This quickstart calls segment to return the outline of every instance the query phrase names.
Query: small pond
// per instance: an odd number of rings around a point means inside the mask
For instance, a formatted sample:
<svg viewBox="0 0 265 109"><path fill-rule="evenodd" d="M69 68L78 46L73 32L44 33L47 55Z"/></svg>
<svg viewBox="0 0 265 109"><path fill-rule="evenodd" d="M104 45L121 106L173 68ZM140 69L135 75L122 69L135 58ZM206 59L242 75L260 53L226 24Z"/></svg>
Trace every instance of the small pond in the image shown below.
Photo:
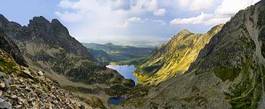
<svg viewBox="0 0 265 109"><path fill-rule="evenodd" d="M124 78L133 80L135 83L136 85L137 83L137 78L133 75L135 74L133 74L136 69L137 68L133 65L109 65L105 67L118 71ZM114 105L119 105L126 100L124 97L111 97L108 99L108 103Z"/></svg>
<svg viewBox="0 0 265 109"><path fill-rule="evenodd" d="M111 104L116 105L120 105L125 99L122 97L111 97L108 99L108 103Z"/></svg>

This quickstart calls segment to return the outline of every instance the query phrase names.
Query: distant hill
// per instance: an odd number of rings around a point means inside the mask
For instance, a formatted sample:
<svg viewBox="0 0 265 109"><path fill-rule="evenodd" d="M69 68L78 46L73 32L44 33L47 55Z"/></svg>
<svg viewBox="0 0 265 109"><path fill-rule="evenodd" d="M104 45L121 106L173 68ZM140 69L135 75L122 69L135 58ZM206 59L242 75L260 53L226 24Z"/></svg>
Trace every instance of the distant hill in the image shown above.
<svg viewBox="0 0 265 109"><path fill-rule="evenodd" d="M154 48L152 47L141 47L127 46L115 45L111 43L104 44L88 43L83 43L84 46L88 48L91 54L95 58L100 62L107 63L113 62L114 63L121 64L125 64L136 63L134 62L145 58L149 56L153 52Z"/></svg>

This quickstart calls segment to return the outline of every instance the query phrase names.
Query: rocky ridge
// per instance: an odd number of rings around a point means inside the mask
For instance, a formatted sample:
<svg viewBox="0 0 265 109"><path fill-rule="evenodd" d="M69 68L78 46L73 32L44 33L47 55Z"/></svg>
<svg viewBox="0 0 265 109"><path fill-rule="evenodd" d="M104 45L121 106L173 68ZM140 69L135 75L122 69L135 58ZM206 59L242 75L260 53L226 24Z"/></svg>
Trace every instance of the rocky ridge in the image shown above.
<svg viewBox="0 0 265 109"><path fill-rule="evenodd" d="M124 79L119 73L100 64L90 54L85 47L70 35L66 27L61 24L56 18L50 21L41 16L35 17L31 20L27 26L22 26L15 22L9 21L2 15L0 15L0 28L6 36L15 42L22 53L21 52L22 56L17 57L24 57L30 68L37 71L46 71L45 75L51 79L58 82L60 86L66 89L74 92L74 93L88 103L93 105L94 108L99 107L108 107L107 100L109 96L118 96L124 94L128 90L134 86L133 81ZM85 94L87 96L82 96Z"/></svg>
<svg viewBox="0 0 265 109"><path fill-rule="evenodd" d="M140 65L135 73L135 74L138 78L140 84L149 85L156 85L160 83L161 82L168 80L168 79L177 75L182 74L186 71L187 71L191 63L195 61L201 49L205 48L204 47L210 40L214 35L220 31L223 25L218 25L214 27L210 30L210 31L204 34L199 34L193 33L185 29L181 31L171 39L168 43L164 45L155 52L153 54L147 61Z"/></svg>
<svg viewBox="0 0 265 109"><path fill-rule="evenodd" d="M87 109L93 108L88 105L84 103L80 102L79 98L75 97L69 92L62 89L59 84L49 79L44 76L44 72L40 71L36 71L26 67L26 63L16 63L19 62L25 62L19 50L13 42L7 38L5 34L1 33L0 38L1 42L6 42L4 43L0 43L0 101L0 109L11 109L15 108L24 109L42 109L46 108L59 109L66 108L79 109L89 108ZM16 56L18 58L12 58Z"/></svg>
<svg viewBox="0 0 265 109"><path fill-rule="evenodd" d="M151 89L147 96L137 99L132 99L127 102L127 108L166 108L189 109L265 109L264 91L264 74L265 70L264 51L264 33L265 18L264 14L265 10L265 0L262 0L256 4L238 12L230 21L226 23L220 32L216 34L199 54L198 58L196 60L185 74L170 79L162 83L157 87Z"/></svg>

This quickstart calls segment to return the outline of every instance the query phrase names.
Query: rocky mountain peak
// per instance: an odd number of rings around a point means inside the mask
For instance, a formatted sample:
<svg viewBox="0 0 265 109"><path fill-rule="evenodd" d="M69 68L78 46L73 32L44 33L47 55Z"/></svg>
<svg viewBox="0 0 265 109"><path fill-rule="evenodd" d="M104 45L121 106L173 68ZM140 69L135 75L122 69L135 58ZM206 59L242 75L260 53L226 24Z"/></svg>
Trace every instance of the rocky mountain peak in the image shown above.
<svg viewBox="0 0 265 109"><path fill-rule="evenodd" d="M57 19L52 19L51 23L54 24L63 26L61 22Z"/></svg>
<svg viewBox="0 0 265 109"><path fill-rule="evenodd" d="M138 78L139 83L141 83L145 85L155 85L161 83L161 82L173 77L173 76L185 73L191 64L197 57L199 53L204 47L210 41L213 36L221 30L222 26L223 25L220 25L213 27L210 31L204 34L197 34L193 33L186 29L185 29L181 31L176 35L164 46L163 46L152 55L146 62L142 64L136 73L136 75Z"/></svg>
<svg viewBox="0 0 265 109"><path fill-rule="evenodd" d="M24 58L30 67L31 68L35 68L39 70L45 71L48 77L53 80L64 86L69 90L73 90L81 88L79 92L87 93L87 90L92 93L103 93L98 91L97 92L99 86L106 95L115 96L127 93L127 89L130 90L132 81L127 80L117 72L111 69L107 68L103 65L98 64L95 59L85 47L73 37L69 33L67 29L59 20L55 19L54 18L51 22L42 16L35 17L31 20L27 26L20 26L18 23L6 21L2 15L2 20L8 23L4 26L0 26L0 30L2 30L2 34L0 31L0 63L1 65L3 60L6 60L5 56L9 56L17 62L13 62L21 65L25 64ZM52 99L48 99L48 101L43 101L46 100L46 94L40 102L41 103L46 103L50 101L55 101L56 107L62 107L57 103L65 103L70 100L63 100L67 97L61 96L62 100L56 101ZM34 71L26 71L26 78L24 81L31 79L44 83L40 80L32 73L38 74ZM24 99L25 97L24 95L20 95L16 92L21 92L21 89L12 91L17 93L7 95L15 95ZM9 70L9 64L5 65L0 66L0 73L2 68ZM49 89L48 92L55 91L53 94L58 95L58 89ZM18 81L19 86L24 83L34 85L31 83L29 83ZM25 99L31 98L37 100L40 98L29 96ZM122 92L118 91L117 87L121 87L124 88ZM1 59L1 51L7 54ZM77 84L83 83L80 87L72 84L72 83ZM52 94L48 93L40 92L37 93L47 94L47 96ZM1 76L0 78L0 96L1 94ZM49 88L53 82L46 84ZM36 89L40 89L39 85L38 88L34 88L31 92ZM65 84L64 81L68 81L70 82ZM65 93L63 92L59 94L65 95ZM92 86L94 88L86 88ZM14 42L8 39L11 38ZM44 76L39 77L44 79ZM99 104L101 105L96 106L103 106L103 104ZM16 105L16 102L14 103L10 103ZM19 50L22 51L21 55ZM37 81L36 84L40 84ZM1 103L1 97L0 99L0 105ZM85 98L90 98L88 97L82 97ZM64 79L61 81L62 77ZM16 79L13 81L17 81ZM44 87L43 85L40 86ZM42 75L44 74L40 73ZM98 98L101 101L102 100Z"/></svg>
<svg viewBox="0 0 265 109"><path fill-rule="evenodd" d="M177 34L184 34L182 35L191 34L193 33L188 30L188 29L184 29L182 30Z"/></svg>
<svg viewBox="0 0 265 109"><path fill-rule="evenodd" d="M34 17L32 18L34 19L30 20L30 24L38 23L39 24L49 24L49 22L45 17L41 16L36 16L38 17Z"/></svg>
<svg viewBox="0 0 265 109"><path fill-rule="evenodd" d="M51 22L51 27L54 33L60 36L65 37L66 36L70 36L68 29L57 19L53 19Z"/></svg>
<svg viewBox="0 0 265 109"><path fill-rule="evenodd" d="M217 25L211 28L207 33L212 34L212 33L216 33L217 29L219 32L220 30L224 25L225 24L221 24Z"/></svg>
<svg viewBox="0 0 265 109"><path fill-rule="evenodd" d="M3 21L8 22L8 19L4 16L1 14L0 15L0 20Z"/></svg>
<svg viewBox="0 0 265 109"><path fill-rule="evenodd" d="M1 14L0 15L0 27L5 27L8 23L9 22L8 19Z"/></svg>
<svg viewBox="0 0 265 109"><path fill-rule="evenodd" d="M50 26L50 22L42 16L38 16L40 17L35 17L31 20L30 20L27 28L29 32L30 30L33 34L29 36L38 37L45 37L49 38L48 37L52 38L51 35L48 35L51 33L50 28L51 28Z"/></svg>

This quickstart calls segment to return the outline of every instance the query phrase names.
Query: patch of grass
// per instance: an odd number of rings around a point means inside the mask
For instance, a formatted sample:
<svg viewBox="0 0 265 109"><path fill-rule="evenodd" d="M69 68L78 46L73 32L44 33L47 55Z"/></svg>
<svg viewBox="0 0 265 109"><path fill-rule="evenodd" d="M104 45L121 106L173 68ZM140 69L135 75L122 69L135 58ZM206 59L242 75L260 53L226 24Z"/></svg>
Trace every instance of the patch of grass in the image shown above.
<svg viewBox="0 0 265 109"><path fill-rule="evenodd" d="M250 58L248 58L243 66L243 68L240 73L242 73L242 77L239 83L233 85L233 87L231 87L232 93L232 94L228 96L231 98L231 102L230 102L233 108L234 109L256 109L261 98L262 94L262 78L264 78L262 73L264 72L264 68L262 66L258 67L260 65L255 64L253 61L249 61L252 59ZM252 72L253 69L254 72ZM250 70L251 68L252 70ZM252 73L254 74L251 74Z"/></svg>
<svg viewBox="0 0 265 109"><path fill-rule="evenodd" d="M221 67L217 67L219 68L215 68L214 71L215 75L221 79L223 80L221 81L224 81L228 80L232 81L239 75L240 69L236 68L231 68Z"/></svg>
<svg viewBox="0 0 265 109"><path fill-rule="evenodd" d="M19 68L13 59L12 60L9 56L5 56L1 54L0 59L0 71L6 73L11 73L15 72L19 70Z"/></svg>

